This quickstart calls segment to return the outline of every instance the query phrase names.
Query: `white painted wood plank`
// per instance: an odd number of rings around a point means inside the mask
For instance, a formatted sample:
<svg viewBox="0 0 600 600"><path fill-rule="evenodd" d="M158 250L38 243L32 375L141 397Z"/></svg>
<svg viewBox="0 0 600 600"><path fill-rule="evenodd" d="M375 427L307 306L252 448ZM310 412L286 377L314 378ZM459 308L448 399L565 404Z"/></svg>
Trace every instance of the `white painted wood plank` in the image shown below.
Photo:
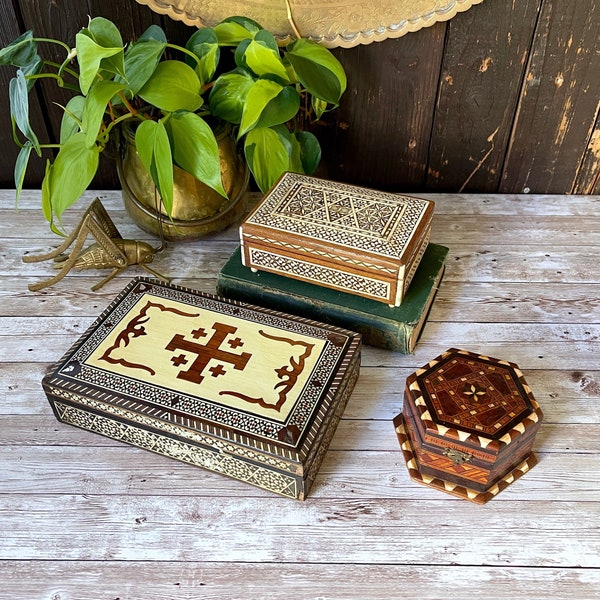
<svg viewBox="0 0 600 600"><path fill-rule="evenodd" d="M161 600L211 598L224 600L239 597L268 600L323 598L330 600L346 600L353 597L365 600L387 600L397 598L404 585L410 589L410 597L422 600L436 600L447 596L449 588L455 597L482 600L494 598L510 598L516 600L536 600L549 596L566 600L594 599L600 586L600 574L595 569L539 567L479 566L437 565L434 569L427 565L307 564L286 564L275 569L272 563L245 562L241 563L187 561L183 562L143 561L122 562L111 560L78 562L51 560L47 561L0 561L4 594L12 600L29 600L36 598L59 600L87 600L98 597L98 582L102 582L104 598L128 600Z"/></svg>
<svg viewBox="0 0 600 600"><path fill-rule="evenodd" d="M39 494L97 494L118 497L125 495L152 495L212 497L248 497L273 498L274 494L219 474L124 444L117 446L100 446L97 434L89 433L89 444L85 446L46 446L40 447L0 446L0 458L3 463L4 480L0 484L0 498L16 494L34 497ZM366 499L393 498L419 501L423 499L446 501L457 500L449 495L413 482L409 477L400 449L387 451L329 450L318 474L309 499L361 498ZM599 492L600 465L595 454L564 451L540 452L536 442L535 450L540 462L520 479L503 491L491 503L495 504L511 501L575 501L583 503L600 518ZM293 513L295 501L287 506ZM390 441L395 432L390 424ZM425 514L418 523L427 521Z"/></svg>
<svg viewBox="0 0 600 600"><path fill-rule="evenodd" d="M599 459L600 381L597 359L600 342L599 197L428 194L437 203L431 239L450 248L447 270L415 355L406 356L364 347L361 376L306 503L280 498L257 488L56 422L39 384L44 372L81 334L137 271L126 272L97 294L88 291L101 273L74 273L58 285L39 294L28 293L26 285L49 275L48 265L23 265L22 252L50 247L58 242L41 219L39 190L24 190L19 212L14 211L11 190L0 191L0 273L4 275L0 298L0 545L2 592L11 598L92 598L98 590L110 598L241 597L440 598L451 588L457 597L566 598L600 598L600 463ZM534 446L540 464L482 508L410 481L390 420L401 408L404 383L409 373L452 345L518 362L546 415ZM199 242L172 247L155 261L180 284L213 293L217 272L237 244L237 229L233 228ZM128 221L118 191L99 192L122 233L129 237L151 239ZM71 211L65 221L68 228L77 221L77 211ZM80 206L87 205L97 193L89 191Z"/></svg>
<svg viewBox="0 0 600 600"><path fill-rule="evenodd" d="M581 195L557 195L531 194L527 195L501 194L464 194L442 193L422 193L417 196L436 201L435 214L450 215L455 214L497 216L502 217L510 215L534 217L542 215L566 216L570 215L584 217L600 213L600 197ZM0 190L0 207L14 214L30 210L37 211L42 219L40 190L24 190L19 200L18 211L14 210L14 190ZM71 212L84 209L96 196L100 198L108 210L123 210L121 192L117 190L86 190ZM251 194L251 201L255 201L261 194Z"/></svg>
<svg viewBox="0 0 600 600"><path fill-rule="evenodd" d="M547 370L527 370L526 378L536 397L543 407L546 422L580 424L600 423L600 403L596 401L600 396L600 371L577 371ZM387 419L401 410L403 393L406 379L412 371L411 367L363 367L357 384L342 418L351 419ZM51 415L50 408L41 387L41 380L49 364L43 363L3 363L0 372L0 415Z"/></svg>
<svg viewBox="0 0 600 600"><path fill-rule="evenodd" d="M44 447L49 446L93 446L97 447L120 446L119 442L97 435L92 438L90 432L61 424L50 413L43 416L34 415L26 417L19 415L0 416L0 446ZM395 414L391 413L387 419L369 420L342 419L330 445L330 450L365 451L398 451L398 445L391 419L403 408L398 406ZM581 435L582 424L553 423L545 421L536 438L535 450L546 453L550 452L600 454L600 423L586 424L586 435Z"/></svg>
<svg viewBox="0 0 600 600"><path fill-rule="evenodd" d="M251 557L255 562L300 563L345 563L516 566L550 566L600 568L600 529L589 524L597 522L598 512L595 504L562 501L529 503L530 509L540 516L536 522L526 522L518 502L505 501L478 507L464 501L423 500L419 502L379 498L375 500L330 498L299 503L283 498L218 498L82 495L64 494L58 506L54 496L0 496L0 515L6 532L0 544L0 559L33 559L94 560L100 557L115 560L158 560L187 561L200 557L212 561L245 562ZM481 518L485 518L485 544L481 543ZM575 525L569 512L576 511L582 520Z"/></svg>
<svg viewBox="0 0 600 600"><path fill-rule="evenodd" d="M482 219L481 215L469 214L435 214L432 223L431 240L440 243L445 243L452 246L467 242L471 244L522 245L547 247L549 244L581 246L589 247L600 243L600 217L593 214L582 219L580 215L561 216L540 214L530 219L525 219L519 215L503 215L497 218ZM41 238L56 243L59 239L48 231L41 215L37 218L32 218L32 211L22 211L15 213L0 208L0 237L8 239L35 241ZM111 208L110 216L123 238L151 240L156 238L139 229L131 220L122 207ZM216 240L238 241L239 237L237 227L232 227L203 241L202 244L209 244ZM76 225L81 211L65 215L65 229L70 230Z"/></svg>

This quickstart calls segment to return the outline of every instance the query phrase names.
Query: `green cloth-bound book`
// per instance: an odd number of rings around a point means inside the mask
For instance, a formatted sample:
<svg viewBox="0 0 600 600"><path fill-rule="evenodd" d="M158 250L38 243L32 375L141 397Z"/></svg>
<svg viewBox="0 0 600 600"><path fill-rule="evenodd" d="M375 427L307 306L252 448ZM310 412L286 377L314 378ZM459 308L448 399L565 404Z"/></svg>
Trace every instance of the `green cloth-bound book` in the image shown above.
<svg viewBox="0 0 600 600"><path fill-rule="evenodd" d="M242 264L239 247L220 271L217 281L217 294L226 298L237 300L339 326L361 333L365 344L405 353L413 352L442 278L448 249L441 245L429 243L401 306L391 307L381 302L266 272L253 272Z"/></svg>

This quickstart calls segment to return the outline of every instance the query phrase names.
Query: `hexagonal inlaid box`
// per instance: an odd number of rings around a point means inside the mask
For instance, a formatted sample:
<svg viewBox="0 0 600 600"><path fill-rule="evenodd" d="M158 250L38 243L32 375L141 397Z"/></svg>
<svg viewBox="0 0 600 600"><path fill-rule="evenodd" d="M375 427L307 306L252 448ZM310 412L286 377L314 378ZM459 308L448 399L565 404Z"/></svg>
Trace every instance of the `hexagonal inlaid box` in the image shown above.
<svg viewBox="0 0 600 600"><path fill-rule="evenodd" d="M408 377L404 394L403 411L394 420L397 435L402 448L410 475L413 479L430 486L479 503L484 503L536 464L537 460L532 451L535 436L543 418L542 412L523 376L516 364L462 350L451 348Z"/></svg>

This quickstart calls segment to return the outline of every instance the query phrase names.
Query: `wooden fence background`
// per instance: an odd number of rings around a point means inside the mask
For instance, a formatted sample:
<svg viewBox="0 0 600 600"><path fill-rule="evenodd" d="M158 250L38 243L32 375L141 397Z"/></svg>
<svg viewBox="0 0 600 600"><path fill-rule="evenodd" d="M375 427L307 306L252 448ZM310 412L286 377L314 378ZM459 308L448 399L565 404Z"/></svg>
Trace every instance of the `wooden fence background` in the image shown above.
<svg viewBox="0 0 600 600"><path fill-rule="evenodd" d="M323 144L324 154L319 174L335 180L395 191L440 191L585 194L600 193L600 133L599 110L600 86L600 4L595 0L487 0L455 18L401 38L334 52L346 68L350 84L341 108L313 129ZM161 24L172 41L184 41L193 31L183 24L158 15L133 0L35 0L1 0L0 45L5 45L25 30L33 29L36 36L57 37L74 43L75 33L87 23L88 15L109 17L120 26L125 40L136 37L151 23ZM4 66L0 70L0 187L13 187L13 166L17 151L12 140L7 85L14 73ZM39 91L30 108L36 132L42 141L55 139L61 112L53 103L62 101L53 87ZM113 165L107 159L94 184L97 189L119 188ZM43 174L43 161L34 161L28 173L26 187L39 187Z"/></svg>

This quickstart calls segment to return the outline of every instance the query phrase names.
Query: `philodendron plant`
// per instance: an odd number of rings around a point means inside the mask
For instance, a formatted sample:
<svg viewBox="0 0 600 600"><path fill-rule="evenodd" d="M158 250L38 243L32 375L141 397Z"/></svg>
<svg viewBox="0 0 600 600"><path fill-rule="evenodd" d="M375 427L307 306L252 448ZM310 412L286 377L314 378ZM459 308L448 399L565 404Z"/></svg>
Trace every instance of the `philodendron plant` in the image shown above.
<svg viewBox="0 0 600 600"><path fill-rule="evenodd" d="M123 124L134 125L137 153L154 181L168 214L173 204L173 163L225 196L220 173L218 149L214 131L215 123L231 123L238 141L243 145L245 158L259 188L266 192L285 170L311 174L321 161L320 143L312 133L302 130L307 111L318 119L326 111L337 107L347 84L344 68L328 49L308 39L298 39L281 49L272 34L247 17L231 17L212 28L196 29L184 47L168 43L162 28L152 25L137 40L125 46L116 24L98 16L76 35L74 48L59 40L36 38L29 30L0 51L0 64L17 66L16 76L10 81L9 90L14 141L21 147L15 166L15 183L18 199L32 152L41 157L44 148L59 149L53 160L48 159L42 186L42 209L54 232L64 211L86 191L98 169L100 155ZM30 123L28 95L36 80L51 78L57 85L74 93L63 109L59 144L41 144ZM56 43L66 53L62 64L43 59L38 52L38 43ZM229 49L234 59L221 60ZM223 61L235 69L224 72Z"/></svg>

